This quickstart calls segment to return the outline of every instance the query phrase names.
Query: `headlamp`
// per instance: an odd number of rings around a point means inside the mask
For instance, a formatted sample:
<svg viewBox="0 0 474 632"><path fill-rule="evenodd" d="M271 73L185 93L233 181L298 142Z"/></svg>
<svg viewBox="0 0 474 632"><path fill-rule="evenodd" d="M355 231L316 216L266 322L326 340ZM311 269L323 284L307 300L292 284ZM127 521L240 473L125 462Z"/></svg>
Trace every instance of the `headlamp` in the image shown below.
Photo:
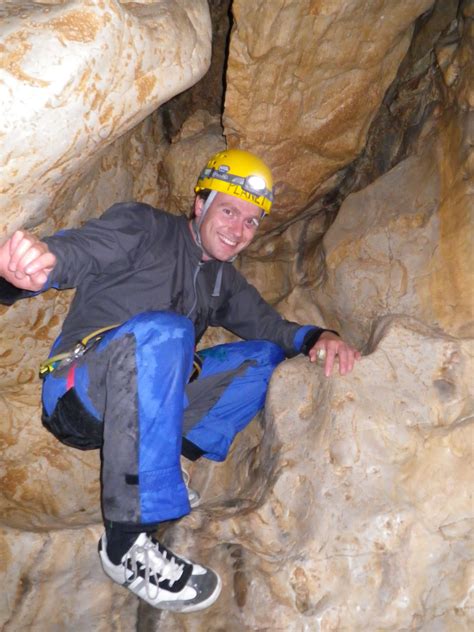
<svg viewBox="0 0 474 632"><path fill-rule="evenodd" d="M261 176L255 175L251 175L246 177L242 187L245 190L256 194L261 195L265 192L266 186L265 180Z"/></svg>
<svg viewBox="0 0 474 632"><path fill-rule="evenodd" d="M251 175L244 178L229 172L229 167L221 165L218 169L207 167L203 170L200 176L200 180L211 179L219 180L233 185L240 186L242 190L257 196L262 196L266 198L271 202L273 201L273 193L271 190L267 189L265 180L262 176L256 175Z"/></svg>

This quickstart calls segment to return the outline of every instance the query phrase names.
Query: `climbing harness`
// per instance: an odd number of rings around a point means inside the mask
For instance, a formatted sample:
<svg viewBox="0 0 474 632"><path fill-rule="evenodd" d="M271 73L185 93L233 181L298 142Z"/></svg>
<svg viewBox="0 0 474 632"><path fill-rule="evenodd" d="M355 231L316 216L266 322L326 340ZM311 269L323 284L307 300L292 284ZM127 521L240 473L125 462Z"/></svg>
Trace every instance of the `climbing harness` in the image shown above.
<svg viewBox="0 0 474 632"><path fill-rule="evenodd" d="M197 379L202 369L202 361L200 357L197 353L194 353L193 364L192 370L190 375L189 382L193 382L196 378Z"/></svg>
<svg viewBox="0 0 474 632"><path fill-rule="evenodd" d="M104 333L117 327L119 325L112 325L96 330L75 344L72 350L58 354L49 358L40 365L39 372L40 379L44 379L48 375L60 367L62 368L68 366L73 362L82 356L99 342Z"/></svg>
<svg viewBox="0 0 474 632"><path fill-rule="evenodd" d="M69 366L97 344L102 338L104 333L118 327L118 325L111 325L97 330L86 336L75 345L72 350L58 354L49 358L40 365L39 372L40 379L43 379L57 369ZM190 375L189 382L194 381L200 374L202 367L202 360L196 352L194 355L192 370ZM71 385L73 385L73 372L70 379L68 375L68 383L72 380Z"/></svg>

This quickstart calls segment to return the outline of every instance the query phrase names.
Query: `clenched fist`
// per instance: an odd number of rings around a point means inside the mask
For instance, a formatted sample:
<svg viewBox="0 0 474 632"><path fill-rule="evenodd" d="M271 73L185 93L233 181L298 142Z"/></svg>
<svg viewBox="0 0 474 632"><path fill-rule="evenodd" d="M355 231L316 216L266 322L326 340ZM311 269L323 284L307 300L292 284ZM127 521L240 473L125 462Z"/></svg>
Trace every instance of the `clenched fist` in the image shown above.
<svg viewBox="0 0 474 632"><path fill-rule="evenodd" d="M26 231L18 230L0 247L0 275L18 288L33 291L38 291L42 289L56 263L56 258L45 243Z"/></svg>

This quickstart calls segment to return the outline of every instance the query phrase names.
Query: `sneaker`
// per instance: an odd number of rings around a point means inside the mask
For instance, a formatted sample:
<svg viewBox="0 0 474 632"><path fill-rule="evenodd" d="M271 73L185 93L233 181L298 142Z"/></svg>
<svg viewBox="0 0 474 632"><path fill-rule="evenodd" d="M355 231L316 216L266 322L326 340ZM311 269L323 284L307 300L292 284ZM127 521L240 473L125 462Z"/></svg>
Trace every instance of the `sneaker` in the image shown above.
<svg viewBox="0 0 474 632"><path fill-rule="evenodd" d="M183 613L198 611L207 608L216 601L220 593L222 584L219 575L211 569L177 556L154 538L145 533L141 533L118 565L114 565L108 557L106 550L106 538L105 533L99 542L99 554L104 572L115 582L125 587L155 608Z"/></svg>
<svg viewBox="0 0 474 632"><path fill-rule="evenodd" d="M189 487L190 476L188 472L183 468L182 469L183 480L186 486L188 494L188 497L191 508L194 508L200 505L201 498L199 493L195 490Z"/></svg>

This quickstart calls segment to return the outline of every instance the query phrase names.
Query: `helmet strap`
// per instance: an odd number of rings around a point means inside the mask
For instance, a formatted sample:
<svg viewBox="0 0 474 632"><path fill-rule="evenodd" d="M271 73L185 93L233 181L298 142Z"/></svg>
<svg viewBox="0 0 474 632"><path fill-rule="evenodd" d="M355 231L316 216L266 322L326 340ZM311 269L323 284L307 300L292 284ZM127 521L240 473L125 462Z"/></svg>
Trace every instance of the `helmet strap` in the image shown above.
<svg viewBox="0 0 474 632"><path fill-rule="evenodd" d="M201 226L205 216L209 208L216 197L218 193L219 192L215 190L211 190L210 194L204 202L201 214L199 218L198 217L197 226L198 230L199 230Z"/></svg>
<svg viewBox="0 0 474 632"><path fill-rule="evenodd" d="M218 192L214 190L211 190L210 194L204 202L200 216L197 218L193 218L192 223L192 227L195 238L197 243L201 249L203 253L212 259L213 258L205 249L202 243L200 231L201 226L205 216L210 206L216 197Z"/></svg>

